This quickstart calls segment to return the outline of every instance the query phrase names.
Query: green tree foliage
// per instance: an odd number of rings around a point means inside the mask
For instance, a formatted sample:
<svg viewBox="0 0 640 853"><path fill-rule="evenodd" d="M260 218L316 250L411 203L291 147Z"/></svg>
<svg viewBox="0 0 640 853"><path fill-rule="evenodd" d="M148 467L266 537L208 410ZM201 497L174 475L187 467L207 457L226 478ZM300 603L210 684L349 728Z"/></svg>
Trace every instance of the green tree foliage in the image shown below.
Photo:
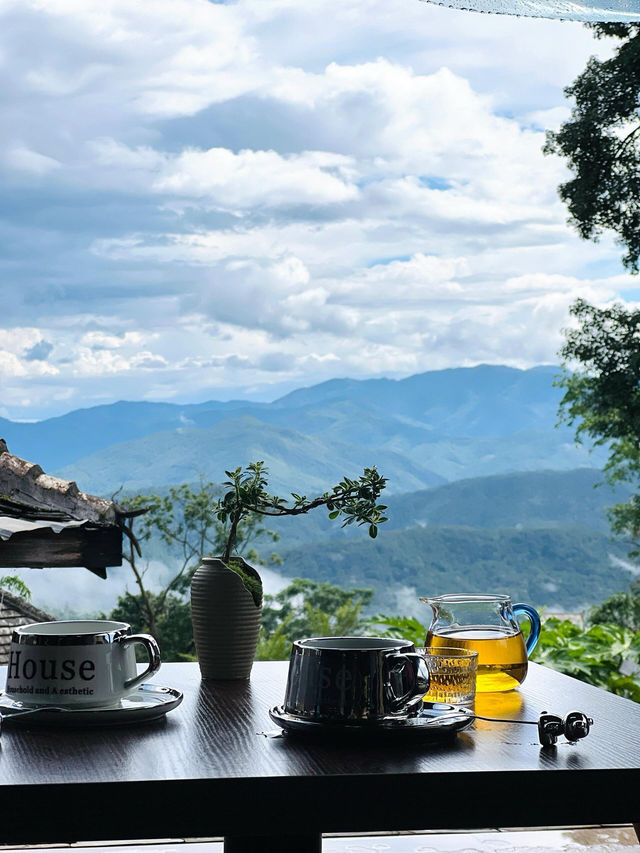
<svg viewBox="0 0 640 853"><path fill-rule="evenodd" d="M583 681L640 702L640 682L631 674L623 674L622 667L625 661L635 664L640 663L640 635L616 624L598 624L582 628L567 620L548 618L543 625L539 642L532 656L538 662Z"/></svg>
<svg viewBox="0 0 640 853"><path fill-rule="evenodd" d="M613 505L608 512L613 532L630 536L635 543L640 535L640 359L640 312L615 305L600 309L579 298L570 310L578 323L577 327L566 332L566 341L560 352L563 362L563 373L557 384L565 390L560 405L560 419L575 427L577 441L587 437L596 445L605 446L609 452L604 474L611 485L622 482L631 484L635 492L624 502ZM589 628L583 630L568 622L549 620L545 623L536 655L540 661L591 683L640 701L640 686L634 677L621 671L623 660L636 665L640 662L640 593L636 583L629 591L616 593L588 613ZM629 556L637 556L639 552L636 545Z"/></svg>
<svg viewBox="0 0 640 853"><path fill-rule="evenodd" d="M640 246L640 24L591 24L597 38L612 37L620 42L612 57L603 61L592 56L585 69L564 93L576 101L570 118L555 132L548 132L544 151L566 157L574 177L559 186L560 197L567 204L571 222L583 238L596 240L604 230L613 230L626 250L622 263L633 273L639 272Z"/></svg>
<svg viewBox="0 0 640 853"><path fill-rule="evenodd" d="M0 577L0 590L5 590L28 601L31 599L31 591L27 585L17 575L5 575Z"/></svg>
<svg viewBox="0 0 640 853"><path fill-rule="evenodd" d="M147 541L153 536L159 536L163 542L178 557L180 567L169 587L183 592L188 588L193 570L204 554L220 554L226 545L228 531L223 521L217 518L217 506L220 488L211 482L201 482L198 490L188 484L171 487L165 495L137 495L127 502L127 509L145 507L147 512L138 519L138 540ZM254 546L257 539L269 538L274 542L279 539L279 535L268 530L256 515L244 515L242 525L235 532L237 553L249 560L258 561L261 557ZM272 554L269 561L277 563L281 560L276 554Z"/></svg>
<svg viewBox="0 0 640 853"><path fill-rule="evenodd" d="M378 614L368 620L368 625L371 629L374 635L379 636L393 638L399 637L413 642L416 647L423 647L426 638L427 627L418 620L414 618L405 616L387 616L382 614Z"/></svg>
<svg viewBox="0 0 640 853"><path fill-rule="evenodd" d="M374 590L361 588L346 589L324 582L317 582L307 579L295 578L288 586L274 595L265 595L260 639L256 657L260 660L288 659L292 641L306 637L321 636L350 636L362 634L366 624L361 615L362 608L369 604Z"/></svg>
<svg viewBox="0 0 640 853"><path fill-rule="evenodd" d="M567 610L575 609L577 601L593 604L628 586L629 572L618 565L610 566L610 553L624 560L629 549L621 542L611 543L608 533L584 528L552 527L537 529L471 529L463 527L417 526L404 530L388 531L376 540L315 542L282 553L284 573L347 586L374 587L379 610L392 611L396 599L393 590L402 585L415 588L419 595L436 595L458 589L480 593L490 588L509 590L514 598L540 607L546 604L555 604Z"/></svg>
<svg viewBox="0 0 640 853"><path fill-rule="evenodd" d="M637 489L640 482L640 310L625 310L620 304L600 309L579 298L570 308L571 315L578 321L578 327L566 332L566 341L560 352L563 362L563 373L557 384L566 391L560 403L560 419L576 428L576 440L580 441L586 436L596 445L606 445L609 455L604 472L610 483L629 482ZM610 518L614 532L627 534L636 539L640 533L640 494L636 493L626 502L617 504L610 510ZM576 371L569 370L575 364L579 365Z"/></svg>
<svg viewBox="0 0 640 853"><path fill-rule="evenodd" d="M593 625L609 623L635 633L640 633L640 585L637 581L632 584L630 591L615 593L599 605L590 609L587 616L588 622Z"/></svg>
<svg viewBox="0 0 640 853"><path fill-rule="evenodd" d="M162 594L147 592L147 597L154 614L155 635L160 645L163 661L194 660L193 635L189 603L184 597L173 592ZM140 594L135 595L127 590L124 595L119 596L117 606L110 612L110 618L131 624L135 632L150 633L147 617L147 610Z"/></svg>
<svg viewBox="0 0 640 853"><path fill-rule="evenodd" d="M375 467L366 468L357 481L346 477L330 491L312 499L292 492L291 501L267 493L267 470L262 462L252 462L244 469L239 467L232 471L225 472L230 479L223 484L228 489L217 503L215 511L219 522L228 526L226 540L222 558L223 562L229 564L232 554L237 551L239 526L254 516L280 517L301 515L320 507L326 507L330 520L344 515L343 527L356 522L360 525L366 524L371 538L376 538L378 525L387 520L383 513L387 506L376 504L388 481L378 473Z"/></svg>

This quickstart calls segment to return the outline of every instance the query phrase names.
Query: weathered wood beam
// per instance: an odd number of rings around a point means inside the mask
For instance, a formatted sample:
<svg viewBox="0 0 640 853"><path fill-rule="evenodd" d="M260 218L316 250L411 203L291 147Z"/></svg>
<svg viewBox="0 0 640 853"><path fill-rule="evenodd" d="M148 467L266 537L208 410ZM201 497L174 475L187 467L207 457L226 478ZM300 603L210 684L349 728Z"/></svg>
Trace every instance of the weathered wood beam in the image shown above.
<svg viewBox="0 0 640 853"><path fill-rule="evenodd" d="M0 438L0 516L5 516L4 527L10 538L0 539L0 567L11 568L31 567L35 568L83 566L106 579L106 567L122 565L122 534L128 532L123 519L146 512L145 507L132 511L125 510L113 501L79 491L76 483L47 475L40 466L10 454L4 440ZM60 522L78 522L55 533L49 525L39 526L42 521ZM33 522L27 530L21 522ZM11 524L12 519L18 520L18 524Z"/></svg>
<svg viewBox="0 0 640 853"><path fill-rule="evenodd" d="M81 527L67 528L57 533L48 528L31 531L27 534L14 533L7 541L0 542L0 567L17 568L76 567L83 566L101 577L106 578L106 567L122 565L122 531L120 527L101 527L85 525Z"/></svg>

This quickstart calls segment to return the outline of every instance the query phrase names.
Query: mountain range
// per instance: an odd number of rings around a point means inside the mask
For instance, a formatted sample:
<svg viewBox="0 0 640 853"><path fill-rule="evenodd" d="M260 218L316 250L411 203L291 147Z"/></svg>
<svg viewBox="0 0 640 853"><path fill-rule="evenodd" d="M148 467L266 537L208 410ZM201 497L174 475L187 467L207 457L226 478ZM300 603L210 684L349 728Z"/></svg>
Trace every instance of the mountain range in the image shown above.
<svg viewBox="0 0 640 853"><path fill-rule="evenodd" d="M559 369L543 366L527 370L489 366L428 372L405 379L338 379L295 391L269 404L239 401L186 404L123 402L75 411L33 424L0 420L0 433L13 453L40 464L48 472L76 481L82 490L100 494L164 491L174 483L222 482L225 470L263 459L269 471L269 490L285 497L292 490L312 497L347 476L357 477L363 467L375 465L389 481L384 497L389 517L374 543L362 529L331 523L322 511L267 525L281 535L276 547L283 559L281 582L298 575L348 586L374 586L374 609L417 614L419 595L454 591L503 590L539 606L579 609L629 585L634 568L626 559L628 545L610 538L606 507L629 496L629 490L620 486L614 495L599 472L607 452L574 445L572 430L556 427L561 390L553 384ZM145 553L166 579L174 556L161 541L150 541ZM122 585L123 569L112 574Z"/></svg>
<svg viewBox="0 0 640 853"><path fill-rule="evenodd" d="M337 379L292 392L270 404L239 401L186 404L122 402L77 411L35 423L18 423L0 419L0 433L13 453L39 463L46 471L77 481L82 490L107 495L122 487L130 491L203 478L220 482L226 470L259 458L267 463L272 488L277 491L323 491L344 475L355 475L364 466L375 465L389 479L388 493L407 492L458 479L518 471L559 470L600 466L605 458L602 450L592 454L574 443L571 430L555 427L561 391L552 384L558 368L540 367L527 370L487 365L429 372L402 379Z"/></svg>

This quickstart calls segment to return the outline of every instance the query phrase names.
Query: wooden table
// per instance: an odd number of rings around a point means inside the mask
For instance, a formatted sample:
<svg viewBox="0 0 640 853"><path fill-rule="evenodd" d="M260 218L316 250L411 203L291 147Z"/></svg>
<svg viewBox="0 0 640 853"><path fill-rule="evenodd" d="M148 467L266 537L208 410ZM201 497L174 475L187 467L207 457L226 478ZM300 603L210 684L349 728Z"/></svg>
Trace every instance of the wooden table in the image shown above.
<svg viewBox="0 0 640 853"><path fill-rule="evenodd" d="M640 706L534 664L522 689L511 693L481 697L477 711L535 720L542 710L560 714L581 709L596 720L589 736L573 746L560 739L556 748L541 750L534 726L481 722L447 742L326 742L291 736L271 739L257 733L275 728L266 711L283 700L287 663L256 663L249 683L201 683L197 664L165 664L154 682L182 689L185 702L161 721L135 727L74 730L26 728L7 723L0 739L0 790L2 806L0 844L225 836L225 851L320 851L320 833L437 829L560 826L607 823L640 823Z"/></svg>

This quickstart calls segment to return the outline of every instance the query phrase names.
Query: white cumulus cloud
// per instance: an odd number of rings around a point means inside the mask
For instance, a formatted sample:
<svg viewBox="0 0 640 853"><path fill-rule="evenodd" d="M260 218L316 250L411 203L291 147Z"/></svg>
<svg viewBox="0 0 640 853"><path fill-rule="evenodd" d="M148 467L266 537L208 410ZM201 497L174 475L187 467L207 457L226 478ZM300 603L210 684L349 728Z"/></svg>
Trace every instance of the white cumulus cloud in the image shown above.
<svg viewBox="0 0 640 853"><path fill-rule="evenodd" d="M157 399L262 393L275 384L307 384L337 375L396 374L485 361L523 366L555 360L571 302L579 295L597 302L635 298L634 281L622 272L618 249L607 234L598 245L581 241L570 229L556 188L568 173L560 159L542 155L545 128L557 128L571 110L563 92L593 52L607 56L612 48L577 24L483 16L398 0L326 0L304 5L287 0L223 3L200 0L158 0L151 5L113 0L8 0L0 5L0 95L4 106L0 138L0 269L3 310L0 314L0 366L3 412L16 417L30 417L124 397Z"/></svg>

